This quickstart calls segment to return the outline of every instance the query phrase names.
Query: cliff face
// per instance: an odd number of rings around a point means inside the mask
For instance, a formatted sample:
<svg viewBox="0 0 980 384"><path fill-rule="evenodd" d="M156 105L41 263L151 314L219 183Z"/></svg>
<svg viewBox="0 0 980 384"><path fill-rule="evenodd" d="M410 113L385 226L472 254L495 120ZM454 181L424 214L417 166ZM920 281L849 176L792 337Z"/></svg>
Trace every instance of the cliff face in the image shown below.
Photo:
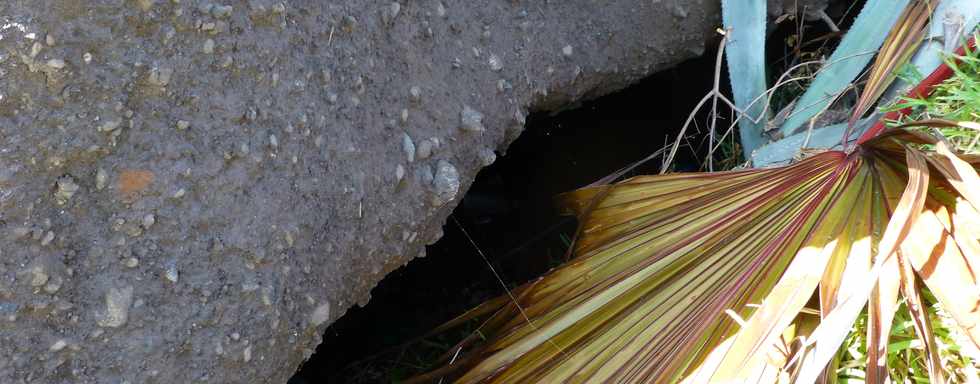
<svg viewBox="0 0 980 384"><path fill-rule="evenodd" d="M424 253L424 245L439 239L442 224L481 167L491 163L521 131L528 111L556 110L624 87L644 76L699 54L719 20L716 0L632 2L419 1L415 2L260 0L209 2L190 0L11 0L0 3L0 382L172 383L176 382L283 383L318 344L321 330L354 304L368 301L370 289L388 272Z"/></svg>

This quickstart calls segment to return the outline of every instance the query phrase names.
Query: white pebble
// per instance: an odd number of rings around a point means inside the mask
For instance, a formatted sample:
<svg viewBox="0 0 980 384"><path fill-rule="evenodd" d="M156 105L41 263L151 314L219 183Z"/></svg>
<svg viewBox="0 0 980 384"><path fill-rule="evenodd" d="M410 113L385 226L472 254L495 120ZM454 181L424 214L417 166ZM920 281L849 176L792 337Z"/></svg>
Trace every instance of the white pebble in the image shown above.
<svg viewBox="0 0 980 384"><path fill-rule="evenodd" d="M486 148L482 148L479 153L479 157L481 165L488 166L495 162L496 158L496 155L492 149Z"/></svg>
<svg viewBox="0 0 980 384"><path fill-rule="evenodd" d="M104 169L99 168L96 173L95 181L96 181L95 185L97 190L103 190L107 186L108 180L108 173Z"/></svg>
<svg viewBox="0 0 980 384"><path fill-rule="evenodd" d="M429 139L425 139L420 142L416 150L416 157L421 160L421 159L425 159L429 158L432 154L434 150L435 145L433 141Z"/></svg>
<svg viewBox="0 0 980 384"><path fill-rule="evenodd" d="M44 267L40 265L37 265L31 268L31 286L36 287L44 285L48 281L49 277L48 273L45 271Z"/></svg>
<svg viewBox="0 0 980 384"><path fill-rule="evenodd" d="M62 350L63 349L67 346L67 342L63 339L57 341L49 347L49 351L53 352L57 352Z"/></svg>
<svg viewBox="0 0 980 384"><path fill-rule="evenodd" d="M499 57L494 54L491 54L488 60L488 63L491 69L491 70L496 72L501 70L503 69L503 65L502 61Z"/></svg>
<svg viewBox="0 0 980 384"><path fill-rule="evenodd" d="M42 237L41 244L42 246L46 246L50 244L54 239L55 235L52 231L48 231L43 238Z"/></svg>
<svg viewBox="0 0 980 384"><path fill-rule="evenodd" d="M80 188L78 184L76 184L71 176L65 175L66 176L59 177L56 182L57 189L55 193L55 200L58 205L65 205Z"/></svg>
<svg viewBox="0 0 980 384"><path fill-rule="evenodd" d="M441 206L451 201L456 197L460 187L459 175L457 169L450 163L444 160L440 160L437 165L436 172L434 176L433 183L435 195L432 199L433 206Z"/></svg>
<svg viewBox="0 0 980 384"><path fill-rule="evenodd" d="M131 285L123 288L110 288L105 297L106 311L101 319L97 321L98 325L102 327L108 327L117 328L123 326L128 320L128 312L133 301L134 288Z"/></svg>
<svg viewBox="0 0 980 384"><path fill-rule="evenodd" d="M153 214L146 214L142 219L142 225L144 229L148 229L155 224L155 215Z"/></svg>
<svg viewBox="0 0 980 384"><path fill-rule="evenodd" d="M42 50L43 49L43 45L39 42L35 42L32 46L31 48L30 55L28 55L32 58L36 57Z"/></svg>
<svg viewBox="0 0 980 384"><path fill-rule="evenodd" d="M177 283L179 279L179 272L177 268L175 260L172 260L167 263L165 270L165 278L172 283Z"/></svg>
<svg viewBox="0 0 980 384"><path fill-rule="evenodd" d="M405 173L405 169L403 165L399 164L396 167L395 176L396 174L396 181L400 182L404 177Z"/></svg>
<svg viewBox="0 0 980 384"><path fill-rule="evenodd" d="M465 131L472 132L483 132L485 129L482 123L483 115L468 105L464 105L463 109L460 113L460 117L461 123L460 128Z"/></svg>
<svg viewBox="0 0 980 384"><path fill-rule="evenodd" d="M315 327L320 325L324 323L329 320L331 308L330 308L330 302L326 302L315 308L311 316L311 324Z"/></svg>
<svg viewBox="0 0 980 384"><path fill-rule="evenodd" d="M403 133L402 142L402 148L406 155L407 159L409 163L414 162L416 155L416 147L412 139L407 133Z"/></svg>
<svg viewBox="0 0 980 384"><path fill-rule="evenodd" d="M562 54L567 57L572 56L573 52L573 47L570 45L566 45L562 50Z"/></svg>
<svg viewBox="0 0 980 384"><path fill-rule="evenodd" d="M211 54L213 53L215 48L215 44L214 40L209 38L204 42L203 47L203 52L207 54Z"/></svg>

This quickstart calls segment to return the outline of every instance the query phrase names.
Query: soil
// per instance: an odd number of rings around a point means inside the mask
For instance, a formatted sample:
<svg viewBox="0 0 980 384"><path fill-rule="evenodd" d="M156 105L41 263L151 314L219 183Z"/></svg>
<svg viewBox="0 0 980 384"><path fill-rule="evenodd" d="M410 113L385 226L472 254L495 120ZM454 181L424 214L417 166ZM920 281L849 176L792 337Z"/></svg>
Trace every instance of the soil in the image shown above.
<svg viewBox="0 0 980 384"><path fill-rule="evenodd" d="M441 228L481 168L493 162L521 132L529 112L556 111L616 90L701 53L719 20L716 0L602 3L586 0L532 2L433 0L410 2L282 0L91 0L11 0L0 2L0 383L284 383L320 343L323 330L355 303L366 304L377 282L443 236Z"/></svg>

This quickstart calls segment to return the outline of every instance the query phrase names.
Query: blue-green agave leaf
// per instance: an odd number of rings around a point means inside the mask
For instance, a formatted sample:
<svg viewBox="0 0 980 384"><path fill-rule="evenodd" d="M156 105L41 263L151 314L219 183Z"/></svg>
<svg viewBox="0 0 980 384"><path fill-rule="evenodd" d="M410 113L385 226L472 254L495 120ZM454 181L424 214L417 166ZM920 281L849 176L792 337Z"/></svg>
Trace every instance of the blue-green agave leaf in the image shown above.
<svg viewBox="0 0 980 384"><path fill-rule="evenodd" d="M802 149L813 149L841 150L841 139L847 127L847 122L814 129L807 140L807 132L803 131L763 146L754 152L751 157L753 167L759 168L789 164L796 155L800 154ZM853 142L878 119L882 116L877 114L858 121L850 134L849 143Z"/></svg>
<svg viewBox="0 0 980 384"><path fill-rule="evenodd" d="M886 38L893 25L909 2L909 0L868 0L852 26L804 94L800 99L780 130L783 136L789 136L802 129L807 121L816 115L835 99L835 96L844 91L869 63Z"/></svg>
<svg viewBox="0 0 980 384"><path fill-rule="evenodd" d="M750 156L753 150L765 143L763 133L768 116L759 117L767 112L764 97L753 103L756 99L766 91L765 56L766 0L722 0L723 20L728 32L725 50L733 94L734 102L738 108L746 112L747 116L743 116L739 122L740 139L746 159Z"/></svg>

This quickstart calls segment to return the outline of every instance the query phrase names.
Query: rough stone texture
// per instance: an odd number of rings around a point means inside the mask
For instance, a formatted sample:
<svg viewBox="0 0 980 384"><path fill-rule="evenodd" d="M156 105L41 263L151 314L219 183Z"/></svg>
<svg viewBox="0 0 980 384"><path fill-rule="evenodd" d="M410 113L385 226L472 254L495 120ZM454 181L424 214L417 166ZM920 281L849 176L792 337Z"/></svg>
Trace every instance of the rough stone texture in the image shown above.
<svg viewBox="0 0 980 384"><path fill-rule="evenodd" d="M624 87L632 81L701 53L716 23L717 0L593 1L415 1L398 4L377 1L261 0L207 2L191 0L0 0L0 383L283 383L319 343L321 330L353 304L368 302L370 289L388 272L424 253L424 246L441 237L440 227L481 166L519 134L529 110L553 110ZM406 156L405 134L424 144L418 156ZM483 131L473 129L473 114L460 115L467 107L480 114Z"/></svg>

